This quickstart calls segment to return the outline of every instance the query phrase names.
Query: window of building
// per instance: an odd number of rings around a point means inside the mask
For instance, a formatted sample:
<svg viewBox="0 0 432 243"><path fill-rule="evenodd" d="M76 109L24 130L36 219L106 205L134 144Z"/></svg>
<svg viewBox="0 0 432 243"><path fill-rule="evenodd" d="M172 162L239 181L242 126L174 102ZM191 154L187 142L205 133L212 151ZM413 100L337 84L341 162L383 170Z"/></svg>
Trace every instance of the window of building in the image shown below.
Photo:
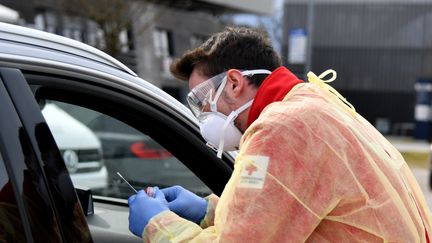
<svg viewBox="0 0 432 243"><path fill-rule="evenodd" d="M133 43L132 30L129 28L122 30L119 35L120 51L123 53L127 53L134 49Z"/></svg>
<svg viewBox="0 0 432 243"><path fill-rule="evenodd" d="M153 35L153 40L155 51L155 55L158 57L167 57L174 56L174 44L173 35L171 31L158 28L154 30Z"/></svg>
<svg viewBox="0 0 432 243"><path fill-rule="evenodd" d="M83 41L82 35L83 29L83 27L82 22L80 17L70 16L65 15L67 16L63 16L63 22L62 35L69 38L74 39L78 41Z"/></svg>
<svg viewBox="0 0 432 243"><path fill-rule="evenodd" d="M45 30L46 26L46 23L45 18L43 13L40 13L36 14L34 18L35 28L39 30Z"/></svg>
<svg viewBox="0 0 432 243"><path fill-rule="evenodd" d="M58 31L58 21L54 13L50 11L40 10L37 13L34 18L35 28L39 30L41 30L52 33L57 33Z"/></svg>

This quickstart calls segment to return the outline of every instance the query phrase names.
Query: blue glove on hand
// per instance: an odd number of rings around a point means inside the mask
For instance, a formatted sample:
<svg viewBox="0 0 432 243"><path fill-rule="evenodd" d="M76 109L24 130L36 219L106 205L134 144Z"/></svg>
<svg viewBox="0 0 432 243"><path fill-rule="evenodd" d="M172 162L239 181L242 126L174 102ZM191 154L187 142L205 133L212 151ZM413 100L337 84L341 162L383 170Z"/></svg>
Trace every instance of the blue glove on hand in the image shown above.
<svg viewBox="0 0 432 243"><path fill-rule="evenodd" d="M128 200L129 208L129 230L134 234L139 237L141 237L145 227L148 223L151 218L160 213L169 209L163 193L156 186L153 193L153 197L149 197L144 190L141 190L135 195L130 196Z"/></svg>
<svg viewBox="0 0 432 243"><path fill-rule="evenodd" d="M161 190L165 195L165 197L168 202L169 209L185 219L192 221L198 224L202 220L206 213L207 207L207 201L191 192L187 190L180 186L175 186L167 188Z"/></svg>

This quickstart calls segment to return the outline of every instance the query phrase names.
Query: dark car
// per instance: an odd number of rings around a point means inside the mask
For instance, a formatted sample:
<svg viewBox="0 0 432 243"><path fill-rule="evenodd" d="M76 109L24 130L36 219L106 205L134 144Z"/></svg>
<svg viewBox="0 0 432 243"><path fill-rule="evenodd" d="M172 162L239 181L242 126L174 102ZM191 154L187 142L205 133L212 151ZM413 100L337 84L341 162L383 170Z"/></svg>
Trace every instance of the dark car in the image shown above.
<svg viewBox="0 0 432 243"><path fill-rule="evenodd" d="M179 184L198 194L221 193L232 172L233 155L226 153L218 160L214 151L206 146L200 135L196 120L186 107L160 89L141 79L122 64L102 52L84 44L52 34L17 26L0 23L0 225L0 242L142 242L128 231L128 207L126 198L134 193L114 175L119 171L137 190L149 186L163 187ZM72 182L70 174L64 162L64 151L60 151L52 133L62 131L50 129L40 110L51 102L95 133L102 145L102 155L93 160L102 161L108 172L108 182L106 188L93 191L86 189L91 163L81 164L78 172L86 176L86 180ZM85 139L77 135L75 143L85 146Z"/></svg>

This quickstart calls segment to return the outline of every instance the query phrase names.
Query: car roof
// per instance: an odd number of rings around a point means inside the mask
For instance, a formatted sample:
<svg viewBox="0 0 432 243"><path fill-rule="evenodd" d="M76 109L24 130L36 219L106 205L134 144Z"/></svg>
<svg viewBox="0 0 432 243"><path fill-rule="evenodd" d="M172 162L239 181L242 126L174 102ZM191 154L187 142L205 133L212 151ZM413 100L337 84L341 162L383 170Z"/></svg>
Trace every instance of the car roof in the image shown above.
<svg viewBox="0 0 432 243"><path fill-rule="evenodd" d="M197 120L186 106L156 86L142 79L135 73L119 61L105 53L93 47L75 40L54 34L25 27L0 22L0 65L24 69L29 70L38 71L42 68L47 69L51 73L62 75L67 73L79 71L88 73L90 77L98 77L100 82L116 82L122 87L126 87L146 96L149 100L162 106L167 107L170 112L183 120L198 125Z"/></svg>

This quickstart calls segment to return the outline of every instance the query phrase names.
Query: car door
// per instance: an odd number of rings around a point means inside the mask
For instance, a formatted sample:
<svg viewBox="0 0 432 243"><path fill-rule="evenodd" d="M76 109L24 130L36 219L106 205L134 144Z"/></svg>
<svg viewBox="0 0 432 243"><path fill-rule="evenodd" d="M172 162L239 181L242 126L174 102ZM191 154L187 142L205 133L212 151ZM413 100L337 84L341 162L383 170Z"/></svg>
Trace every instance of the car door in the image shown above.
<svg viewBox="0 0 432 243"><path fill-rule="evenodd" d="M43 118L22 73L18 69L0 68L0 170L1 174L0 207L1 226L0 240L9 242L92 242L91 235L70 179L48 127Z"/></svg>
<svg viewBox="0 0 432 243"><path fill-rule="evenodd" d="M47 107L54 105L63 112L91 130L100 141L102 149L102 165L107 171L107 186L101 189L95 188L94 193L100 197L94 195L95 203L95 214L86 217L95 243L115 239L122 242L133 242L137 240L128 230L128 211L126 198L134 193L127 185L121 182L115 172L120 172L137 190L150 186L157 186L161 188L178 184L202 196L212 193L220 195L232 172L232 157L223 156L223 161L217 158L214 151L207 147L196 128L168 112L165 108L166 104L144 99L132 89L129 93L124 87L120 88L105 77L104 83L94 82L77 74L73 77L53 75L49 73L22 71L31 87L43 113ZM76 170L77 174L70 172L72 179L75 183L82 183L87 180L90 184L80 184L80 186L92 187L94 182L99 179L89 177L78 180L74 180L74 176L79 174L83 176L85 171ZM87 142L82 137L77 136L78 141L81 145ZM91 150L81 146L81 148L75 147L77 152ZM64 151L60 148L63 158L67 160ZM49 128L55 134L54 126ZM78 164L82 164L78 154Z"/></svg>

